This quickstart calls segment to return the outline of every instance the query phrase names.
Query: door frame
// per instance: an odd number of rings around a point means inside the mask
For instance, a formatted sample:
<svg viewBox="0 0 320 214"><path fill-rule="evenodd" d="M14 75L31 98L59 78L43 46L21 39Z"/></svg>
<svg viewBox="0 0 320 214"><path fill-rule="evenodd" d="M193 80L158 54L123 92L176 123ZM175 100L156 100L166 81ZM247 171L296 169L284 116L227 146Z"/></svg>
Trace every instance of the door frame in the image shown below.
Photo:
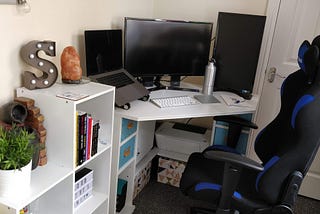
<svg viewBox="0 0 320 214"><path fill-rule="evenodd" d="M259 59L257 67L257 71L254 86L253 93L261 95L264 83L270 55L272 43L275 31L281 0L268 0L268 3L266 11L266 22L261 46ZM256 156L254 148L254 141L258 133L258 130L251 130L247 146L246 155L255 160L260 161L258 157ZM258 113L259 114L260 107L259 104L253 118L253 122L256 122Z"/></svg>
<svg viewBox="0 0 320 214"><path fill-rule="evenodd" d="M283 0L269 0L266 13L267 18L266 23L262 45L259 59L258 63L257 72L255 83L254 93L260 95L260 99L266 99L262 96L265 88L265 84L269 84L266 79L269 68L270 64L270 59L272 59L271 52L272 46L274 45L274 41L276 32L276 25L282 20L279 20L279 12L281 7L283 7L282 3L287 3ZM319 185L320 179L318 170L314 172L309 171L306 175L301 186L299 190L299 195L301 195L320 200L320 194L319 189L313 187ZM262 127L257 130L251 130L247 146L247 151L246 155L255 160L261 162L257 156L255 152L254 147L255 140L258 134ZM256 122L262 111L261 101L254 115L253 121ZM314 160L319 160L320 154L319 150ZM306 3L306 0L297 0L300 2Z"/></svg>

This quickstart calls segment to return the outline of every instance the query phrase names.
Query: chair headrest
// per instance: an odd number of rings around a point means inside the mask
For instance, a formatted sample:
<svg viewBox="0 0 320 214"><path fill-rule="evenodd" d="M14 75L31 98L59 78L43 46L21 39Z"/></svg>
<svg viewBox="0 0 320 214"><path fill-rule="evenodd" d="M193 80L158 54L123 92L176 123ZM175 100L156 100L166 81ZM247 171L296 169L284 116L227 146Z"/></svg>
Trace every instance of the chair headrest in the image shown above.
<svg viewBox="0 0 320 214"><path fill-rule="evenodd" d="M315 37L312 42L311 44L306 40L301 44L298 53L298 63L300 67L305 73L307 77L308 84L312 84L314 81L320 67L320 60L319 62L320 56L320 51L319 53L320 47L320 35L316 37Z"/></svg>
<svg viewBox="0 0 320 214"><path fill-rule="evenodd" d="M316 36L313 40L311 44L312 45L317 46L320 50L320 35Z"/></svg>
<svg viewBox="0 0 320 214"><path fill-rule="evenodd" d="M305 40L300 46L299 50L298 51L298 63L300 68L305 72L306 72L305 69L305 67L304 56L306 52L309 48L311 44L310 45L309 41Z"/></svg>

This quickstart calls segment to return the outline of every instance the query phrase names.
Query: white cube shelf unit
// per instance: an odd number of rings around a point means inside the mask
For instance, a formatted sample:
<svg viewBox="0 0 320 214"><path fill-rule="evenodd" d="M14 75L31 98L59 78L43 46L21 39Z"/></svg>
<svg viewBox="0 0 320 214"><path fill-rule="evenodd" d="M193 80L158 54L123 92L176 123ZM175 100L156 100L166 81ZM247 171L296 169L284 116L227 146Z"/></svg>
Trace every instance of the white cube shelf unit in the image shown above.
<svg viewBox="0 0 320 214"><path fill-rule="evenodd" d="M45 166L39 166L32 172L30 190L29 192L21 192L21 195L13 198L6 198L0 197L0 213L13 213L18 214L20 209L28 205L36 208L37 213L49 214L52 213L67 214L108 213L109 208L112 146L114 114L114 100L115 92L114 87L91 82L84 84L65 84L57 83L46 89L29 90L25 88L17 88L17 97L27 97L35 100L35 106L40 108L40 112L45 116L44 126L47 131L47 136L46 143L48 162ZM76 163L77 150L76 146L77 136L76 126L77 128L76 111L84 111L98 119L100 124L99 135L98 152L79 166ZM92 169L94 173L93 188L92 196L78 207L74 209L74 200L75 194L74 189L75 173L84 167ZM56 96L61 93L71 92L77 94L83 94L88 96L75 101Z"/></svg>

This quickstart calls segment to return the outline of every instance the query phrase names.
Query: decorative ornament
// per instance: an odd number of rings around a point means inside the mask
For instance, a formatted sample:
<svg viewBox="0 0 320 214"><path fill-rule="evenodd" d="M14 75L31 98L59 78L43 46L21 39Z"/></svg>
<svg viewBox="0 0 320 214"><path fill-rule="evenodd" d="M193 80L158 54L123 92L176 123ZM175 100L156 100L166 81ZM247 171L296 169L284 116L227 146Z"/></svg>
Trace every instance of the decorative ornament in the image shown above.
<svg viewBox="0 0 320 214"><path fill-rule="evenodd" d="M25 106L17 102L9 102L11 103L7 103L4 107L4 122L9 123L7 124L17 123L19 124L24 123L25 119L26 119L28 114L27 110Z"/></svg>
<svg viewBox="0 0 320 214"><path fill-rule="evenodd" d="M19 103L24 106L27 110L28 114L24 122L24 125L31 128L30 131L34 131L36 134L36 139L31 143L37 144L37 145L34 151L34 156L32 160L32 169L35 169L37 165L42 166L47 164L47 155L46 142L45 144L46 139L47 131L43 124L45 119L44 115L41 112L39 107L35 106L35 100L30 98L24 97L16 97L13 102Z"/></svg>
<svg viewBox="0 0 320 214"><path fill-rule="evenodd" d="M52 56L56 56L55 49L55 42L51 41L39 41L35 40L26 44L21 50L21 56L26 63L34 67L43 72L42 76L38 77L33 73L29 71L25 71L24 76L24 86L29 89L34 89L47 88L53 85L56 81L58 76L58 72L57 68L54 63L51 62L38 56L39 51L44 51L46 55Z"/></svg>
<svg viewBox="0 0 320 214"><path fill-rule="evenodd" d="M81 82L82 74L82 69L80 65L80 57L77 52L75 48L73 46L69 46L65 48L64 49L61 56L61 68L62 82L67 83L75 84L79 84Z"/></svg>

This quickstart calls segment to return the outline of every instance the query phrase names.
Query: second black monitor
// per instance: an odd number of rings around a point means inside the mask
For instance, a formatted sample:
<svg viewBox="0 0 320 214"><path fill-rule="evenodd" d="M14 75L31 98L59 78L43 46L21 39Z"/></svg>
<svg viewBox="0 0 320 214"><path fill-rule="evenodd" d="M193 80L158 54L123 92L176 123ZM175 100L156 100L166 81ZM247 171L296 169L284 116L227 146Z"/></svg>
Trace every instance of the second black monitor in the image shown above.
<svg viewBox="0 0 320 214"><path fill-rule="evenodd" d="M254 83L257 66L264 29L266 17L264 16L230 13L220 12L218 18L215 43L214 46L214 57L217 63L217 72L214 86L215 90L225 90L240 93L245 90L246 91L252 92Z"/></svg>

